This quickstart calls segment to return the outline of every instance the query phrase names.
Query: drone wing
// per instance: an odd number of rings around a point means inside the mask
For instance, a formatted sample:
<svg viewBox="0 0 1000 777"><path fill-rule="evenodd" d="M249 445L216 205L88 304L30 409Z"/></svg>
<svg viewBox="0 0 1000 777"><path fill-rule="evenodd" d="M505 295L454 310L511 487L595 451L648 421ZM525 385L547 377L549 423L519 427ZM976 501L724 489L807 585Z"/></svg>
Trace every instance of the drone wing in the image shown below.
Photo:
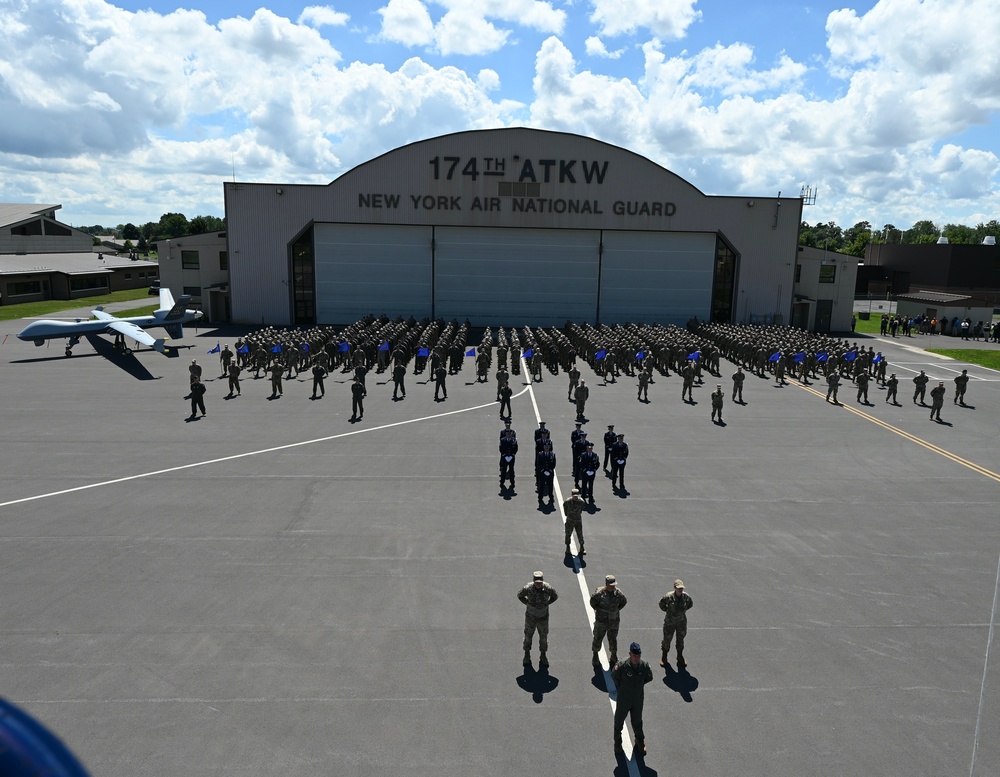
<svg viewBox="0 0 1000 777"><path fill-rule="evenodd" d="M130 322L121 320L113 320L108 322L108 328L118 333L131 338L137 342L151 347L162 353L164 350L164 339L155 339L139 326Z"/></svg>

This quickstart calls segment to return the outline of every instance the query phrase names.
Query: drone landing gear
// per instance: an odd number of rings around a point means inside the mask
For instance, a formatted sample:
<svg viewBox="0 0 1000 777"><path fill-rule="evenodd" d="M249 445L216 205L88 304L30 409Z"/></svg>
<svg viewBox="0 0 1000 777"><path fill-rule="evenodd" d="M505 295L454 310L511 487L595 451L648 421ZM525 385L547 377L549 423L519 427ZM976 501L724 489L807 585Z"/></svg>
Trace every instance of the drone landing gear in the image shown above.
<svg viewBox="0 0 1000 777"><path fill-rule="evenodd" d="M72 355L72 348L80 342L80 337L74 336L69 338L65 350L65 356L68 357Z"/></svg>
<svg viewBox="0 0 1000 777"><path fill-rule="evenodd" d="M126 346L125 340L125 336L121 334L116 334L113 347L116 353L127 355L132 355L132 350Z"/></svg>

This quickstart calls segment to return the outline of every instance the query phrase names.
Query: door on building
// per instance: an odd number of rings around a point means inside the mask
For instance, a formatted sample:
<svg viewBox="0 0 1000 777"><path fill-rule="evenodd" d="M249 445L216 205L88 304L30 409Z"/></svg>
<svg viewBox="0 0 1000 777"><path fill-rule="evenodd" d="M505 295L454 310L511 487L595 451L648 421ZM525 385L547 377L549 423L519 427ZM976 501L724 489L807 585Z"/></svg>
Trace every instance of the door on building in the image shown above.
<svg viewBox="0 0 1000 777"><path fill-rule="evenodd" d="M816 305L815 331L819 333L829 333L831 328L833 300L817 300Z"/></svg>

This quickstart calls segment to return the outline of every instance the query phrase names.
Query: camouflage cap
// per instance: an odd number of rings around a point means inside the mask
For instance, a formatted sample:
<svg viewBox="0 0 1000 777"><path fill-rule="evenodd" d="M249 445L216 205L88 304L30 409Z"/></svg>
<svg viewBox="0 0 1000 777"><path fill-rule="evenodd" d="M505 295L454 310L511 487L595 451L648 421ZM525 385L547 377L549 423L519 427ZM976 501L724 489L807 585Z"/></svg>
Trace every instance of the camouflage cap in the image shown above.
<svg viewBox="0 0 1000 777"><path fill-rule="evenodd" d="M605 579L605 584L611 586L616 586L616 577L613 575L607 575Z"/></svg>
<svg viewBox="0 0 1000 777"><path fill-rule="evenodd" d="M685 586L682 580L680 579L675 579L673 583L674 587L674 588L678 588L683 589Z"/></svg>
<svg viewBox="0 0 1000 777"><path fill-rule="evenodd" d="M571 495L578 495L580 494L580 490L576 488L575 488L571 490Z"/></svg>

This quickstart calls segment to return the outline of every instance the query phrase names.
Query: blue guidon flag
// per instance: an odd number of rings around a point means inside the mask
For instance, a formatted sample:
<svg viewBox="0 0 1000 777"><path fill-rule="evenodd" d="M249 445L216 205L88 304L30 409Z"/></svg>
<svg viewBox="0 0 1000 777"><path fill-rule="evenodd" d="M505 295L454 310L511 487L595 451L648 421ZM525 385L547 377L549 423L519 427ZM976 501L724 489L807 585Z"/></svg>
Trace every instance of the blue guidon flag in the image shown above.
<svg viewBox="0 0 1000 777"><path fill-rule="evenodd" d="M878 363L882 361L884 357L879 353L874 357L873 362L874 363Z"/></svg>
<svg viewBox="0 0 1000 777"><path fill-rule="evenodd" d="M309 353L311 349L308 343L303 342L300 347L303 353Z"/></svg>
<svg viewBox="0 0 1000 777"><path fill-rule="evenodd" d="M777 352L769 357L769 362L777 362L781 357L781 353Z"/></svg>
<svg viewBox="0 0 1000 777"><path fill-rule="evenodd" d="M379 347L378 351L386 351L390 350L390 347L388 342L383 342Z"/></svg>
<svg viewBox="0 0 1000 777"><path fill-rule="evenodd" d="M845 361L852 361L856 360L858 353L853 350L845 353L844 357Z"/></svg>
<svg viewBox="0 0 1000 777"><path fill-rule="evenodd" d="M806 355L804 351L800 351L794 355L793 360L794 362L799 363L805 361Z"/></svg>
<svg viewBox="0 0 1000 777"><path fill-rule="evenodd" d="M476 353L475 348L471 348L465 352L465 356L468 357L475 357Z"/></svg>
<svg viewBox="0 0 1000 777"><path fill-rule="evenodd" d="M828 361L829 357L829 353L825 351L822 351L817 353L816 357L818 362L824 362Z"/></svg>
<svg viewBox="0 0 1000 777"><path fill-rule="evenodd" d="M700 350L697 350L692 353L688 356L688 360L696 360L700 358Z"/></svg>
<svg viewBox="0 0 1000 777"><path fill-rule="evenodd" d="M219 353L221 350L219 343L217 343L217 345L213 348L211 349L206 352L210 354L215 353Z"/></svg>
<svg viewBox="0 0 1000 777"><path fill-rule="evenodd" d="M637 360L641 360L645 358L645 353L642 349L635 354L636 361Z"/></svg>
<svg viewBox="0 0 1000 777"><path fill-rule="evenodd" d="M348 352L350 350L350 346L348 342L344 341L339 344L338 348L339 352L344 353Z"/></svg>
<svg viewBox="0 0 1000 777"><path fill-rule="evenodd" d="M523 356L526 360L527 359L531 358L533 355L533 349L530 348L523 352Z"/></svg>
<svg viewBox="0 0 1000 777"><path fill-rule="evenodd" d="M602 349L597 351L594 356L595 360L602 360L606 358L607 353L606 349Z"/></svg>
<svg viewBox="0 0 1000 777"><path fill-rule="evenodd" d="M417 356L422 357L427 357L429 354L429 349L425 347L420 347L417 352Z"/></svg>
<svg viewBox="0 0 1000 777"><path fill-rule="evenodd" d="M281 353L283 349L282 348L281 344L280 343L271 348L271 352L274 353Z"/></svg>
<svg viewBox="0 0 1000 777"><path fill-rule="evenodd" d="M239 353L249 353L249 345L245 344L235 350Z"/></svg>

